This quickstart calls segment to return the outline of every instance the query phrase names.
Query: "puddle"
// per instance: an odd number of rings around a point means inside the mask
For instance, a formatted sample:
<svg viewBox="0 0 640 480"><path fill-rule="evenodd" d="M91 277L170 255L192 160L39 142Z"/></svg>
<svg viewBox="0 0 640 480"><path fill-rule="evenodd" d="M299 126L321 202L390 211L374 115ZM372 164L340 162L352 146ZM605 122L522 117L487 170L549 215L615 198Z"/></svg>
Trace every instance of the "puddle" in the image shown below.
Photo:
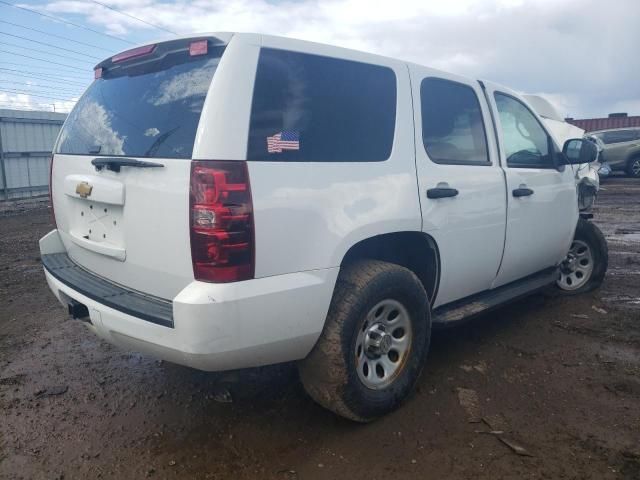
<svg viewBox="0 0 640 480"><path fill-rule="evenodd" d="M610 360L619 361L623 363L634 365L640 365L640 352L637 348L616 344L598 344L594 346L594 353L604 360Z"/></svg>
<svg viewBox="0 0 640 480"><path fill-rule="evenodd" d="M627 295L615 295L613 296L606 296L602 297L602 300L607 303L614 303L621 302L627 304L636 305L640 305L640 297L635 297Z"/></svg>
<svg viewBox="0 0 640 480"><path fill-rule="evenodd" d="M627 233L608 235L606 237L607 241L619 243L625 245L640 243L640 232L636 233Z"/></svg>

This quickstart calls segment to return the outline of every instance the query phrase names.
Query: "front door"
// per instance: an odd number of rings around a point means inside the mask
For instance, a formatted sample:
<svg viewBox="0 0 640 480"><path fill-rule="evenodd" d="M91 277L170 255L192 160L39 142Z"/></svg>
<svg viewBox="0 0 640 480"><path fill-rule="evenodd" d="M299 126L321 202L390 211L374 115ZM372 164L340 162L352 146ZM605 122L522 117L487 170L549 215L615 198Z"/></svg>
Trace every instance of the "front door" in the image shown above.
<svg viewBox="0 0 640 480"><path fill-rule="evenodd" d="M505 249L499 272L492 287L497 287L558 264L564 257L570 247L578 217L578 209L574 176L571 166L556 168L554 157L557 147L539 119L523 101L504 89L487 84L487 98L494 109L500 145L501 161L506 176L507 192L507 227Z"/></svg>

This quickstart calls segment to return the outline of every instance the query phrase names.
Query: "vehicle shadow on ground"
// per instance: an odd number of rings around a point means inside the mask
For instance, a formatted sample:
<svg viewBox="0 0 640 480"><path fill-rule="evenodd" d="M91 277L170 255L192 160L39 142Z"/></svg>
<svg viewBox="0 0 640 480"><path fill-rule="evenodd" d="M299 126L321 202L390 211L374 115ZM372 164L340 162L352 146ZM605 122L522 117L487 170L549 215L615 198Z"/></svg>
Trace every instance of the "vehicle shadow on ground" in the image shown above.
<svg viewBox="0 0 640 480"><path fill-rule="evenodd" d="M320 410L312 415L322 423L327 420L324 410L306 396L298 378L297 368L294 362L249 369L225 372L204 372L173 364L163 362L164 383L167 389L175 389L186 383L196 386L197 390L214 404L232 403L234 410L246 408L259 416L275 408L298 408L303 405L305 409ZM499 333L506 334L521 327L529 315L534 316L543 312L555 300L545 298L541 295L535 295L487 313L482 314L445 329L437 329L432 332L430 351L426 360L424 373L418 383L418 388L429 382L428 374L451 367L452 362L473 361L466 358L473 347L493 342ZM346 426L355 424L345 420ZM217 412L219 405L213 405ZM288 402L292 404L288 407L284 406Z"/></svg>

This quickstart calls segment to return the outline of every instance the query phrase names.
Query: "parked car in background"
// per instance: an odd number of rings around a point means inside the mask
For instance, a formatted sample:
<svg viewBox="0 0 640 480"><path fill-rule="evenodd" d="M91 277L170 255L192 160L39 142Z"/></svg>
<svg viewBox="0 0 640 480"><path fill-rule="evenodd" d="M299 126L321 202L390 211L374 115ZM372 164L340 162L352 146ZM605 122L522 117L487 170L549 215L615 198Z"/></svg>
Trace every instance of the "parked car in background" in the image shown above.
<svg viewBox="0 0 640 480"><path fill-rule="evenodd" d="M603 142L603 150L601 153L601 162L606 162L610 167L612 171L624 171L630 176L640 179L640 127L615 129L590 132L589 135L597 138Z"/></svg>
<svg viewBox="0 0 640 480"><path fill-rule="evenodd" d="M604 150L604 144L601 139L594 135L588 134L590 133L585 133L584 138L590 141L595 144L598 151L598 155L597 166L593 166L597 168L597 173L600 181L610 176L612 172L610 165L602 159L602 153Z"/></svg>

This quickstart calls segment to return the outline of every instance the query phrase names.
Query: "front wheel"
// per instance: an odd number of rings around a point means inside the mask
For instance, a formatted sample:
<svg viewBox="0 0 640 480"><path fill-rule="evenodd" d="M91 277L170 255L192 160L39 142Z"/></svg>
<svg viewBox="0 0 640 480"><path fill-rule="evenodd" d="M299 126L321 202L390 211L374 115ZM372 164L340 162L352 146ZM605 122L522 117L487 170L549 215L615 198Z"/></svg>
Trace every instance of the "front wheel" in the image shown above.
<svg viewBox="0 0 640 480"><path fill-rule="evenodd" d="M344 417L361 422L370 421L395 409L412 391L420 374L429 343L431 325L427 295L422 284L413 272L400 266L385 262L369 260L354 263L343 268L338 279L323 332L313 350L299 365L300 378L307 393L320 405Z"/></svg>
<svg viewBox="0 0 640 480"><path fill-rule="evenodd" d="M636 157L630 159L628 162L627 166L626 171L628 175L634 178L640 178L640 156L636 156Z"/></svg>
<svg viewBox="0 0 640 480"><path fill-rule="evenodd" d="M596 289L602 284L608 265L608 247L603 234L595 224L584 219L579 219L574 238L569 252L560 267L560 277L557 282L557 286L563 294L569 295L588 292Z"/></svg>

